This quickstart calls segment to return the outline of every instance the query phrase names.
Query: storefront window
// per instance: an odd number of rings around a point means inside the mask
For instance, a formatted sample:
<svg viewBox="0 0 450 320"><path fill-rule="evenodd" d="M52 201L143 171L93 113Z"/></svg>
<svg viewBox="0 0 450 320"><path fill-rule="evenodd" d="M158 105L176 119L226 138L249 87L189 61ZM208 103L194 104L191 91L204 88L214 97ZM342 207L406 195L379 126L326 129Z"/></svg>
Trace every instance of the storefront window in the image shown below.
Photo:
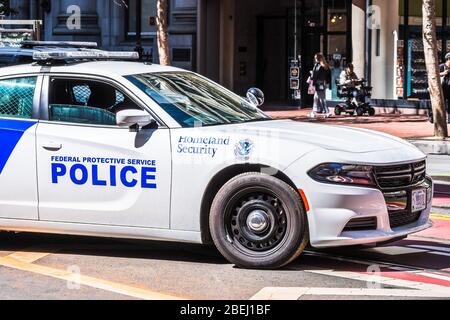
<svg viewBox="0 0 450 320"><path fill-rule="evenodd" d="M328 32L345 32L347 29L347 9L345 0L337 0L331 2L331 6L328 9Z"/></svg>
<svg viewBox="0 0 450 320"><path fill-rule="evenodd" d="M399 12L401 16L400 33L400 40L397 46L397 94L399 98L416 99L429 99L427 74L426 70L422 36L422 27L423 23L422 10L422 0L400 0ZM446 40L450 38L450 30L446 24L444 28L444 22L447 21L450 13L448 6L450 2L449 0L436 0L436 16L438 45L439 57L443 57L447 51L449 42ZM404 17L406 7L407 5L407 16ZM443 11L445 3L447 6L447 10ZM404 21L408 21L408 25L405 25Z"/></svg>
<svg viewBox="0 0 450 320"><path fill-rule="evenodd" d="M422 8L423 0L409 0L409 25L414 26L422 26L423 20L422 12ZM437 26L442 26L443 24L443 5L442 0L436 0L436 22ZM404 0L403 1L402 0L404 6Z"/></svg>
<svg viewBox="0 0 450 320"><path fill-rule="evenodd" d="M303 0L304 19L306 27L316 27L323 26L323 16L324 0Z"/></svg>
<svg viewBox="0 0 450 320"><path fill-rule="evenodd" d="M346 35L328 35L328 48L330 63L332 74L332 96L333 100L338 100L337 94L337 90L336 81L339 77L341 73L344 68L344 64L346 63L346 58L347 54L346 50Z"/></svg>

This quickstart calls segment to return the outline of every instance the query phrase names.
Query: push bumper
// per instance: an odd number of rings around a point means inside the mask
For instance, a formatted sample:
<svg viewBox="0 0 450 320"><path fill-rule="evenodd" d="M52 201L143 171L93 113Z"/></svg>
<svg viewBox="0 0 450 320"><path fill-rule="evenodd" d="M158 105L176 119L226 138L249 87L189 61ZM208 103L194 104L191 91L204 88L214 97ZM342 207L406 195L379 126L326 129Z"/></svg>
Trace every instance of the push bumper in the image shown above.
<svg viewBox="0 0 450 320"><path fill-rule="evenodd" d="M413 219L399 224L395 217L398 213L388 210L388 201L385 194L381 190L357 187L317 184L309 199L311 209L308 213L308 219L310 231L310 242L313 247L320 248L380 243L422 231L432 226L429 218L432 205L433 184L430 178L421 184L407 189L408 199L407 209L403 214L413 215ZM428 190L427 195L426 208L420 212L412 213L411 208L411 197L412 191L421 188ZM354 229L348 227L351 222L356 220L369 222L373 225Z"/></svg>

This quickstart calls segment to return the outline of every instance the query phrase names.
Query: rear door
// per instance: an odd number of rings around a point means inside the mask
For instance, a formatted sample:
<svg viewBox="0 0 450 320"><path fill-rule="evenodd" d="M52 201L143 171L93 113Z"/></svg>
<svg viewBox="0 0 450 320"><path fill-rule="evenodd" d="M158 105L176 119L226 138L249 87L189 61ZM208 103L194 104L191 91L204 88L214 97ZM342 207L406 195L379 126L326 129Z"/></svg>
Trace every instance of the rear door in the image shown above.
<svg viewBox="0 0 450 320"><path fill-rule="evenodd" d="M36 169L36 142L37 116L39 105L39 100L42 77L38 76L21 76L23 77L6 78L0 79L0 218L38 220L38 199Z"/></svg>
<svg viewBox="0 0 450 320"><path fill-rule="evenodd" d="M137 132L115 126L115 112L120 109L143 109L137 101L123 88L106 80L71 76L53 76L46 78L43 92L48 92L41 105L48 118L40 122L37 134L37 150L40 220L60 222L121 226L161 228L169 228L169 214L171 179L171 154L169 129L162 125L156 129L144 129Z"/></svg>

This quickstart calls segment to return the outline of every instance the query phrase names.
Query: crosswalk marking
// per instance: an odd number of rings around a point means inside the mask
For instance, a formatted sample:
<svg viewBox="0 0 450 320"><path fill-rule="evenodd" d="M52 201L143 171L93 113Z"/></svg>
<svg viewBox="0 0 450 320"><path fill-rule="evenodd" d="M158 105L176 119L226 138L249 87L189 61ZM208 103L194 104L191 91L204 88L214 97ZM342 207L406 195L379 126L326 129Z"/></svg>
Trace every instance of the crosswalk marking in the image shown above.
<svg viewBox="0 0 450 320"><path fill-rule="evenodd" d="M297 288L293 287L292 288L286 287L268 287L262 289L249 300L298 300L307 295L318 296L357 296L380 297L400 297L423 298L445 298L450 297L450 293L416 290L394 289L380 289L358 288L321 288L301 287Z"/></svg>
<svg viewBox="0 0 450 320"><path fill-rule="evenodd" d="M7 256L16 260L28 263L32 263L58 251L59 251L59 249L55 247L42 247L34 246L36 247L32 247L25 249L22 251L15 252Z"/></svg>
<svg viewBox="0 0 450 320"><path fill-rule="evenodd" d="M80 274L75 276L72 272L31 263L21 260L20 254L16 254L19 259L10 256L4 257L0 257L0 266L51 277L69 282L77 282L77 284L107 291L114 293L123 295L134 298L148 300L179 300L182 298L127 285Z"/></svg>
<svg viewBox="0 0 450 320"><path fill-rule="evenodd" d="M369 283L376 283L382 285L398 287L428 291L437 292L446 296L446 297L450 297L450 288L447 286L420 282L416 281L399 279L388 277L382 276L383 272L379 275L375 275L363 273L352 272L346 271L324 270L305 270L305 272L310 273L355 280L362 281ZM412 276L415 274L413 272L409 274Z"/></svg>

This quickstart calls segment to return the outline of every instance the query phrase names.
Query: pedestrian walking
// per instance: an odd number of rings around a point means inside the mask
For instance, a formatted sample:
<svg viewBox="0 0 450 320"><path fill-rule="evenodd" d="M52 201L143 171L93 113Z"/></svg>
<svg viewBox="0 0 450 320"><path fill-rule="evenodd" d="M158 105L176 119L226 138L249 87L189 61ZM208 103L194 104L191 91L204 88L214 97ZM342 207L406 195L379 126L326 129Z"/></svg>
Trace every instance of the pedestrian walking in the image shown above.
<svg viewBox="0 0 450 320"><path fill-rule="evenodd" d="M331 72L330 67L323 54L318 52L315 56L315 63L314 67L312 71L312 75L311 80L315 90L314 98L313 111L310 116L314 118L316 114L325 114L328 118L331 114L327 105L326 96L326 89L330 87L331 81Z"/></svg>
<svg viewBox="0 0 450 320"><path fill-rule="evenodd" d="M440 65L440 73L442 86L444 95L447 113L448 113L447 118L447 119L450 124L450 53L447 53L445 57L445 61L444 63Z"/></svg>

